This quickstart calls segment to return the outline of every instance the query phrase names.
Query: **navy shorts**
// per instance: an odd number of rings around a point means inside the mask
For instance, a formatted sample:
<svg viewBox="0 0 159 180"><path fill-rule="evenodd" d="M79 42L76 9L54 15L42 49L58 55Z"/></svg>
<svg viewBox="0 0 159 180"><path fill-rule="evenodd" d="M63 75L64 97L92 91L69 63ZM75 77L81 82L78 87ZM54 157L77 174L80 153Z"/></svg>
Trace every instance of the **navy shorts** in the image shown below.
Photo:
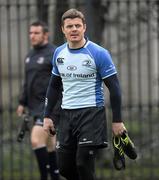
<svg viewBox="0 0 159 180"><path fill-rule="evenodd" d="M58 148L62 150L62 149L73 150L77 148L77 146L93 146L97 148L102 148L107 147L108 143L107 142L107 127L106 118L105 107L90 107L88 108L77 109L69 110L63 109L61 112L60 120L59 124L58 133L58 138L59 144Z"/></svg>
<svg viewBox="0 0 159 180"><path fill-rule="evenodd" d="M62 99L58 100L52 112L51 117L53 119L55 127L56 125L57 127L60 118L61 108L61 100ZM42 110L42 115L40 114L41 112L37 113L39 115L34 114L36 115L33 115L33 119L34 119L33 125L38 125L43 126L43 112Z"/></svg>
<svg viewBox="0 0 159 180"><path fill-rule="evenodd" d="M44 126L43 125L43 118L41 117L36 117L36 116L32 119L34 119L33 124L34 125ZM56 127L58 123L60 118L60 114L52 114L52 119L54 120L54 124Z"/></svg>

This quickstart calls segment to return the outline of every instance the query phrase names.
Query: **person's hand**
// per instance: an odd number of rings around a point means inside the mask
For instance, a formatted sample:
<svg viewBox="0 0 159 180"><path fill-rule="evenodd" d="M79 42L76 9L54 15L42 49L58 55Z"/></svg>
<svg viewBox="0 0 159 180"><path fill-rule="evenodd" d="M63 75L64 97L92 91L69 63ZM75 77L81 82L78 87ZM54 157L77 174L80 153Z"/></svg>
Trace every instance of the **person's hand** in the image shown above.
<svg viewBox="0 0 159 180"><path fill-rule="evenodd" d="M122 122L113 122L112 125L112 129L114 136L118 136L123 135L121 134L125 131L127 131L125 125L124 127L124 123Z"/></svg>
<svg viewBox="0 0 159 180"><path fill-rule="evenodd" d="M22 115L24 112L24 106L23 105L19 105L17 108L16 112L18 116L22 116Z"/></svg>
<svg viewBox="0 0 159 180"><path fill-rule="evenodd" d="M48 118L44 118L43 127L46 132L50 135L55 135L55 130L54 125L52 119Z"/></svg>

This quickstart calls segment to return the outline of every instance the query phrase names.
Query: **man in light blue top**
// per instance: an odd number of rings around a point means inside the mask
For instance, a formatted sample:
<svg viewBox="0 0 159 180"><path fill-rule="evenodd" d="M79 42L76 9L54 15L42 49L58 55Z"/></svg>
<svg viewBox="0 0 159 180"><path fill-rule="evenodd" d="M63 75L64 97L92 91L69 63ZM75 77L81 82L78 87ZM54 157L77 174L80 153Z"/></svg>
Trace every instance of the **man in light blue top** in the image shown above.
<svg viewBox="0 0 159 180"><path fill-rule="evenodd" d="M112 128L113 134L117 136L122 134L126 129L122 121L121 114L121 92L116 69L112 61L112 59L108 51L100 46L88 40L84 35L86 28L85 17L81 12L75 9L70 9L63 14L61 24L63 32L67 41L66 43L56 49L54 54L52 75L47 92L46 97L44 119L44 128L49 134L50 130L55 131L54 122L50 115L52 108L54 107L58 97L60 87L63 87L62 111L58 130L58 139L59 141L58 152L60 173L68 180L95 180L95 161L96 153L99 148L107 147L107 128L104 102L103 81L109 90L113 117Z"/></svg>
<svg viewBox="0 0 159 180"><path fill-rule="evenodd" d="M116 70L109 54L107 50L86 39L85 38L85 43L83 47L78 49L70 49L68 44L66 43L62 46L57 49L54 56L53 62L54 68L52 72L55 76L60 76L62 79L64 90L62 108L65 109L74 109L81 108L98 106L99 107L104 106L103 90L102 83L101 79L104 79L115 74L116 74Z"/></svg>

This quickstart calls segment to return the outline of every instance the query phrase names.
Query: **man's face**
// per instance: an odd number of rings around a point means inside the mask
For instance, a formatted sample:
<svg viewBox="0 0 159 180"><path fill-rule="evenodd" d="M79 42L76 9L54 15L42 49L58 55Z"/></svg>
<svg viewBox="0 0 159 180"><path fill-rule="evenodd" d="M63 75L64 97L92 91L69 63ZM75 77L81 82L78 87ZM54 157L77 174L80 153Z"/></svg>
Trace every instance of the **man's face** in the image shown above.
<svg viewBox="0 0 159 180"><path fill-rule="evenodd" d="M40 26L31 26L30 28L29 35L31 44L34 48L34 46L39 46L44 44L46 40L47 33L44 33L42 27Z"/></svg>
<svg viewBox="0 0 159 180"><path fill-rule="evenodd" d="M86 25L84 24L83 23L81 19L80 18L76 18L72 19L70 18L68 18L64 20L64 23L62 27L62 30L68 42L73 43L77 43L81 41L83 39L85 31L86 31Z"/></svg>

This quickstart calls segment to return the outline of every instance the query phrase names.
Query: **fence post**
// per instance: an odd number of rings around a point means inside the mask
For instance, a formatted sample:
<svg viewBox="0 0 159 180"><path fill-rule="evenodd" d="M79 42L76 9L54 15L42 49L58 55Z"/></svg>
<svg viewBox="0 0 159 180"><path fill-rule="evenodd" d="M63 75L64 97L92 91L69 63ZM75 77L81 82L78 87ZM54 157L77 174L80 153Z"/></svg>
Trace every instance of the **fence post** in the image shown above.
<svg viewBox="0 0 159 180"><path fill-rule="evenodd" d="M38 15L37 15L39 20L41 20L47 23L48 23L48 0L43 1L45 0L37 0L37 2L38 12L37 10Z"/></svg>

